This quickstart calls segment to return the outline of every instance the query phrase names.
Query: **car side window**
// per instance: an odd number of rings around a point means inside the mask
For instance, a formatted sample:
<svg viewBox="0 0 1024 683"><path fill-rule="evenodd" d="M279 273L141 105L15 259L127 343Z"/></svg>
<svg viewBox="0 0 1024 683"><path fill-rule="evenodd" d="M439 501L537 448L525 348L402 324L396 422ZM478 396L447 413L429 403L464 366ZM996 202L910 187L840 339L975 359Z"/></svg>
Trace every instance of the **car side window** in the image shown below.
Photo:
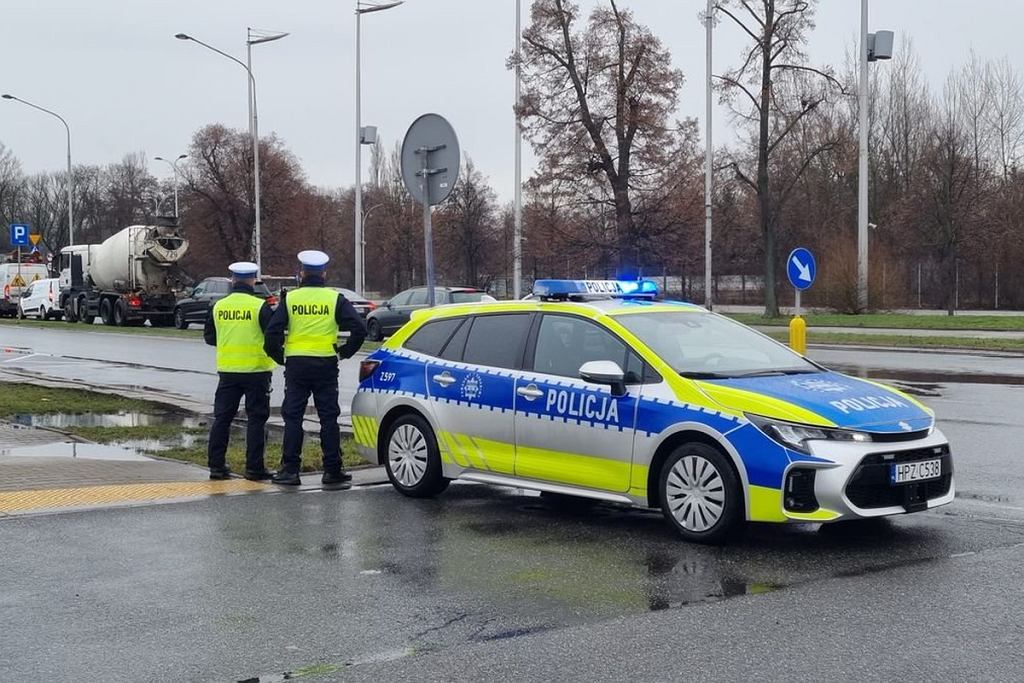
<svg viewBox="0 0 1024 683"><path fill-rule="evenodd" d="M414 306L427 304L427 289L417 289L412 292L408 305Z"/></svg>
<svg viewBox="0 0 1024 683"><path fill-rule="evenodd" d="M413 292L408 290L398 294L391 299L389 303L393 306L402 306L407 305L410 298Z"/></svg>
<svg viewBox="0 0 1024 683"><path fill-rule="evenodd" d="M207 286L207 282L202 282L194 288L192 296L194 298L201 296L206 293Z"/></svg>
<svg viewBox="0 0 1024 683"><path fill-rule="evenodd" d="M654 384L662 381L661 376L642 359L638 354L631 350L628 354L625 368L625 382L630 385L641 384Z"/></svg>
<svg viewBox="0 0 1024 683"><path fill-rule="evenodd" d="M465 318L465 323L458 328L455 333L444 347L439 357L445 360L456 362L461 361L471 326L471 321Z"/></svg>
<svg viewBox="0 0 1024 683"><path fill-rule="evenodd" d="M461 361L467 363L509 369L517 369L520 365L524 346L531 325L532 315L528 313L520 314L503 314L479 316L472 320Z"/></svg>
<svg viewBox="0 0 1024 683"><path fill-rule="evenodd" d="M465 319L459 318L434 321L427 323L421 327L405 342L404 348L436 357L439 357L446 344Z"/></svg>
<svg viewBox="0 0 1024 683"><path fill-rule="evenodd" d="M602 327L584 319L571 316L555 315L546 315L542 318L537 336L532 368L538 372L574 378L578 378L580 367L586 362L600 360L613 361L621 367L626 363L626 347L624 343Z"/></svg>
<svg viewBox="0 0 1024 683"><path fill-rule="evenodd" d="M30 284L23 292L22 297L24 298L28 298L31 296L34 286L34 284Z"/></svg>

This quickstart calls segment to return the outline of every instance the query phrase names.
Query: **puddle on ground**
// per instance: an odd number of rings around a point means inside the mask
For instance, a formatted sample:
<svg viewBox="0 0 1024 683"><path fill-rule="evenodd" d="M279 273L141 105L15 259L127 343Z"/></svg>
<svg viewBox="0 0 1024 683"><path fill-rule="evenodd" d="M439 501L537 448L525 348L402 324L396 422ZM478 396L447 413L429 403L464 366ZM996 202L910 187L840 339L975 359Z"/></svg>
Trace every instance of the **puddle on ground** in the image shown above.
<svg viewBox="0 0 1024 683"><path fill-rule="evenodd" d="M187 429L205 426L206 420L199 416L191 416L178 413L146 413L129 411L114 413L86 413L68 414L64 413L15 415L11 421L25 426L58 429L80 427L137 427L172 424Z"/></svg>
<svg viewBox="0 0 1024 683"><path fill-rule="evenodd" d="M133 450L113 444L108 445L87 443L65 442L10 448L0 448L0 456L21 457L50 457L95 460L122 461L137 461L146 462L152 460Z"/></svg>

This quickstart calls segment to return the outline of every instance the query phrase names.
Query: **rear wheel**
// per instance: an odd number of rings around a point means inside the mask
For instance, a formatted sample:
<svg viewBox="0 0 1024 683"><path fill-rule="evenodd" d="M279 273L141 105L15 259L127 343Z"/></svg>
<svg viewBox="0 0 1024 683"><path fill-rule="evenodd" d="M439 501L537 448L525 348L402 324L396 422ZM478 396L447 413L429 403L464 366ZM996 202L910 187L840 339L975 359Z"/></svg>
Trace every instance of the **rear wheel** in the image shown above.
<svg viewBox="0 0 1024 683"><path fill-rule="evenodd" d="M113 324L116 326L126 326L128 323L128 311L127 304L122 299L118 299L114 304L113 309Z"/></svg>
<svg viewBox="0 0 1024 683"><path fill-rule="evenodd" d="M70 298L64 303L64 320L69 323L74 323L78 322L78 317L75 313L73 303Z"/></svg>
<svg viewBox="0 0 1024 683"><path fill-rule="evenodd" d="M188 323L185 318L184 311L180 308L175 308L173 315L173 323L176 328L180 330L184 330L188 328Z"/></svg>
<svg viewBox="0 0 1024 683"><path fill-rule="evenodd" d="M743 496L739 479L725 456L718 450L704 443L689 443L679 446L666 460L659 476L659 492L664 516L686 540L706 544L717 544L729 540L738 530L743 520Z"/></svg>
<svg viewBox="0 0 1024 683"><path fill-rule="evenodd" d="M37 312L37 319L40 321L45 321L49 319L50 315L46 309L44 305L40 305L40 306Z"/></svg>
<svg viewBox="0 0 1024 683"><path fill-rule="evenodd" d="M442 468L436 438L428 422L420 414L408 414L400 417L393 423L388 431L386 439L385 467L390 481L395 488L404 495L417 498L433 497L446 489L450 481L442 477Z"/></svg>
<svg viewBox="0 0 1024 683"><path fill-rule="evenodd" d="M372 319L367 322L367 335L369 340L378 342L383 340L383 334L380 323L376 319Z"/></svg>
<svg viewBox="0 0 1024 683"><path fill-rule="evenodd" d="M110 326L114 325L114 320L113 305L110 299L105 298L100 302L99 311L100 317L104 325Z"/></svg>

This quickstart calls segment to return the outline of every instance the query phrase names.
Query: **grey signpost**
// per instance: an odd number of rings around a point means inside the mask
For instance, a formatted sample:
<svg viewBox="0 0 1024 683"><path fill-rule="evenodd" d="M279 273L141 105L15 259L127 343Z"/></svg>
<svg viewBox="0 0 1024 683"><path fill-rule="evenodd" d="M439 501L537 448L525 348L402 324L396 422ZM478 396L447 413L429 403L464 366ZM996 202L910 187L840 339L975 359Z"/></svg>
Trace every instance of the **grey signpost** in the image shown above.
<svg viewBox="0 0 1024 683"><path fill-rule="evenodd" d="M410 127L403 141L401 156L401 167L404 184L412 196L423 205L426 282L429 306L435 306L435 280L432 238L431 207L444 201L450 194L458 179L460 163L460 148L455 131L447 120L436 114L425 114L416 119Z"/></svg>

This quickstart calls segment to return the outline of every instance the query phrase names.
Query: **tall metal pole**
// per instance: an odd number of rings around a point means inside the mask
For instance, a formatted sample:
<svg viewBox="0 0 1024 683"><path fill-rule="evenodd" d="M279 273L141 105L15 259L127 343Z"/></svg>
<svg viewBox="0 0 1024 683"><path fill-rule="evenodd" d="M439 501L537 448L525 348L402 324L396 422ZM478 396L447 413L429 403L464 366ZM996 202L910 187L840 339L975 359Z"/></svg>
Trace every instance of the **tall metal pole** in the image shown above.
<svg viewBox="0 0 1024 683"><path fill-rule="evenodd" d="M858 230L857 235L858 257L857 280L858 310L866 311L868 307L868 193L868 65L868 0L861 0L860 66L859 109L859 162L858 185Z"/></svg>
<svg viewBox="0 0 1024 683"><path fill-rule="evenodd" d="M257 276L262 276L261 239L261 192L258 117L256 85L255 80L252 74L251 61L252 52L251 29L250 34L247 38L247 70L250 76L249 81L249 93L250 129L253 151L254 181L254 205L255 219L253 252L254 260L257 265Z"/></svg>
<svg viewBox="0 0 1024 683"><path fill-rule="evenodd" d="M432 222L429 179L430 177L429 150L425 148L422 152L422 171L421 180L422 186L425 256L426 282L428 297L428 306L432 308L435 304L435 278L432 239Z"/></svg>
<svg viewBox="0 0 1024 683"><path fill-rule="evenodd" d="M355 17L356 15L355 64L355 186L354 212L355 216L354 247L355 260L354 277L355 281L354 288L357 293L362 294L365 287L364 268L362 208L361 159L362 136L361 125L361 14L358 0L356 0Z"/></svg>
<svg viewBox="0 0 1024 683"><path fill-rule="evenodd" d="M713 0L707 0L706 29L706 112L705 116L706 138L705 163L705 307L711 310L713 305L712 244L712 212L713 154L712 131L712 49L713 27Z"/></svg>
<svg viewBox="0 0 1024 683"><path fill-rule="evenodd" d="M514 219L513 260L513 298L517 300L522 297L522 172L521 141L522 133L519 107L521 100L521 0L516 0L515 5L516 14L515 25L516 29L515 48L515 128Z"/></svg>
<svg viewBox="0 0 1024 683"><path fill-rule="evenodd" d="M12 95L6 93L2 95L2 99L19 102L32 108L50 115L58 119L64 126L66 130L66 137L67 143L66 148L67 170L67 203L68 217L69 245L74 245L73 198L73 194L74 184L72 172L71 149L71 139L70 128L66 120L61 116L55 112Z"/></svg>

